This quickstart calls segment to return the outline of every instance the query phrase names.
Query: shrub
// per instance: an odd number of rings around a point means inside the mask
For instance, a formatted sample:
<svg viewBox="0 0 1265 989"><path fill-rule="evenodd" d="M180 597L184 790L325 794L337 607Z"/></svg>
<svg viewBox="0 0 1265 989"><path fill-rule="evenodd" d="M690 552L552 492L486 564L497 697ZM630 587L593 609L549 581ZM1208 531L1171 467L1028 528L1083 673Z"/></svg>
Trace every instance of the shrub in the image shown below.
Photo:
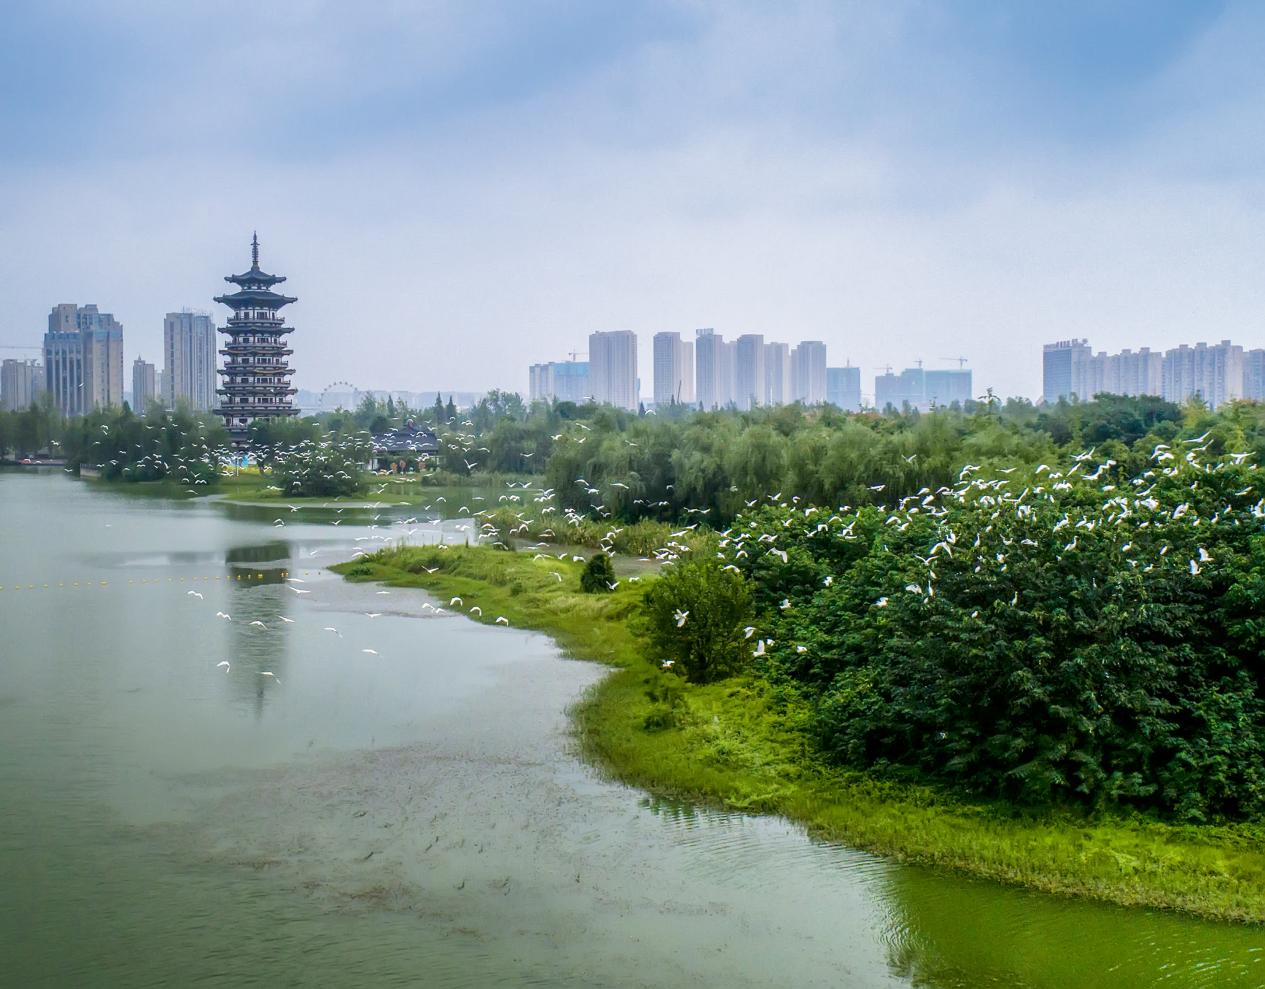
<svg viewBox="0 0 1265 989"><path fill-rule="evenodd" d="M615 573L609 557L604 553L599 552L590 558L581 575L581 588L586 593L608 593L612 591L615 580Z"/></svg>
<svg viewBox="0 0 1265 989"><path fill-rule="evenodd" d="M762 628L772 633L764 668L771 678L793 681L815 703L820 741L827 755L842 763L895 776L946 782L968 792L1036 805L1054 802L1131 806L1190 821L1257 816L1265 811L1265 622L1265 511L1259 470L1239 456L1206 466L1159 451L1157 468L1123 484L1087 459L1009 495L1006 477L966 479L940 497L908 500L903 508L834 514L788 507L768 508L739 520L725 554L758 584Z"/></svg>
<svg viewBox="0 0 1265 989"><path fill-rule="evenodd" d="M738 573L723 569L715 559L695 558L680 561L667 568L661 577L648 588L642 601L646 635L656 651L657 661L670 660L676 670L695 682L709 682L735 674L745 668L750 657L743 630L753 615L752 596L746 579Z"/></svg>

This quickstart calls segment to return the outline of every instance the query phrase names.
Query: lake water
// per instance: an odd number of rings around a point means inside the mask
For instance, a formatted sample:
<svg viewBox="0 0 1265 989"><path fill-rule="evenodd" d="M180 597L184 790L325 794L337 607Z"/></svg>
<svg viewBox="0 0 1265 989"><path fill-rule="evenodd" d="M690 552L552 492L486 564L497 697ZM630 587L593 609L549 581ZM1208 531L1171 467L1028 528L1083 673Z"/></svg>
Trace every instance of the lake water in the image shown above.
<svg viewBox="0 0 1265 989"><path fill-rule="evenodd" d="M565 708L603 674L599 667L562 658L545 636L433 614L423 593L349 584L321 569L406 528L389 524L418 509L279 511L198 500L181 503L95 490L60 473L0 472L0 984L18 986L258 985L263 986L763 986L1088 987L1265 985L1265 930L1054 898L900 865L810 838L789 822L666 804L607 780L572 753ZM458 521L427 526L413 537L464 539Z"/></svg>

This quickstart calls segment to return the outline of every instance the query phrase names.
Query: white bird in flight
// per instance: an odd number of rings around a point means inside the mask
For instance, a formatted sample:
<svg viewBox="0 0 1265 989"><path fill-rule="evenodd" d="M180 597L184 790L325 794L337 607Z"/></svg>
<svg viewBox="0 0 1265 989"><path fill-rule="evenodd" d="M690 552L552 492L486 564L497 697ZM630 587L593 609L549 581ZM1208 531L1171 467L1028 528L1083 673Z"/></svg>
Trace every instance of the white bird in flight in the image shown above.
<svg viewBox="0 0 1265 989"><path fill-rule="evenodd" d="M190 590L186 592L188 596L193 596L201 600L205 597L202 593L194 590Z"/></svg>
<svg viewBox="0 0 1265 989"><path fill-rule="evenodd" d="M226 674L230 672L231 668L229 661L221 661L217 664L217 668L222 668L225 670Z"/></svg>
<svg viewBox="0 0 1265 989"><path fill-rule="evenodd" d="M689 611L676 609L673 616L676 622L676 627L680 628L685 625L689 615Z"/></svg>

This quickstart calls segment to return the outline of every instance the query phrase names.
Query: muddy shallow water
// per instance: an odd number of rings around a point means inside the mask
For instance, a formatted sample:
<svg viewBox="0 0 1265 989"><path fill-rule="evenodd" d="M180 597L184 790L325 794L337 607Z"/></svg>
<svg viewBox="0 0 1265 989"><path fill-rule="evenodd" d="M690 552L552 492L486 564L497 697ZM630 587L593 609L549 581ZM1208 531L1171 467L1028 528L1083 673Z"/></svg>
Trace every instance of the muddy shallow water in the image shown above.
<svg viewBox="0 0 1265 989"><path fill-rule="evenodd" d="M346 584L320 567L405 530L390 523L419 511L288 513L277 527L274 511L132 498L90 488L58 474L0 473L0 793L0 985L485 985L1252 986L1265 984L1265 933L1251 929L1057 899L907 867L809 838L788 822L661 803L607 780L574 757L565 710L603 671L562 657L543 635L467 622L416 592ZM426 538L465 539L458 520L428 526Z"/></svg>

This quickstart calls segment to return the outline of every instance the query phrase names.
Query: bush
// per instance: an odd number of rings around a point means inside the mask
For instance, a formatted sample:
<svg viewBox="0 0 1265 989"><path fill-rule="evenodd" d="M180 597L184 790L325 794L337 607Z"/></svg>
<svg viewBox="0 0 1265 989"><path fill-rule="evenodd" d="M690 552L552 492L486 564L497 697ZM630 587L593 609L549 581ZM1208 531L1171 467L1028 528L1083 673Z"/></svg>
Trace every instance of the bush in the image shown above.
<svg viewBox="0 0 1265 989"><path fill-rule="evenodd" d="M357 494L363 487L360 463L368 453L353 442L339 442L328 440L319 443L304 441L288 451L277 453L273 476L285 495L332 496Z"/></svg>
<svg viewBox="0 0 1265 989"><path fill-rule="evenodd" d="M680 561L667 568L661 577L648 588L643 599L643 612L647 636L656 651L658 661L670 660L676 670L693 682L709 682L733 675L746 667L750 654L743 630L753 616L752 596L746 579L738 573L723 569L715 559L698 558Z"/></svg>
<svg viewBox="0 0 1265 989"><path fill-rule="evenodd" d="M952 492L889 512L868 508L850 514L772 507L740 520L725 554L758 584L762 628L772 633L765 670L771 678L793 681L815 704L821 745L838 762L899 777L947 782L967 792L1036 805L1054 802L1131 806L1191 822L1265 814L1265 545L1260 470L1236 456L1216 464L1189 463L1178 451L1138 478L1122 483L1085 459L1011 495L1005 478L964 479Z"/></svg>
<svg viewBox="0 0 1265 989"><path fill-rule="evenodd" d="M599 552L590 558L585 567L580 579L582 590L586 593L609 593L614 589L615 575L613 567L609 557L604 553Z"/></svg>

